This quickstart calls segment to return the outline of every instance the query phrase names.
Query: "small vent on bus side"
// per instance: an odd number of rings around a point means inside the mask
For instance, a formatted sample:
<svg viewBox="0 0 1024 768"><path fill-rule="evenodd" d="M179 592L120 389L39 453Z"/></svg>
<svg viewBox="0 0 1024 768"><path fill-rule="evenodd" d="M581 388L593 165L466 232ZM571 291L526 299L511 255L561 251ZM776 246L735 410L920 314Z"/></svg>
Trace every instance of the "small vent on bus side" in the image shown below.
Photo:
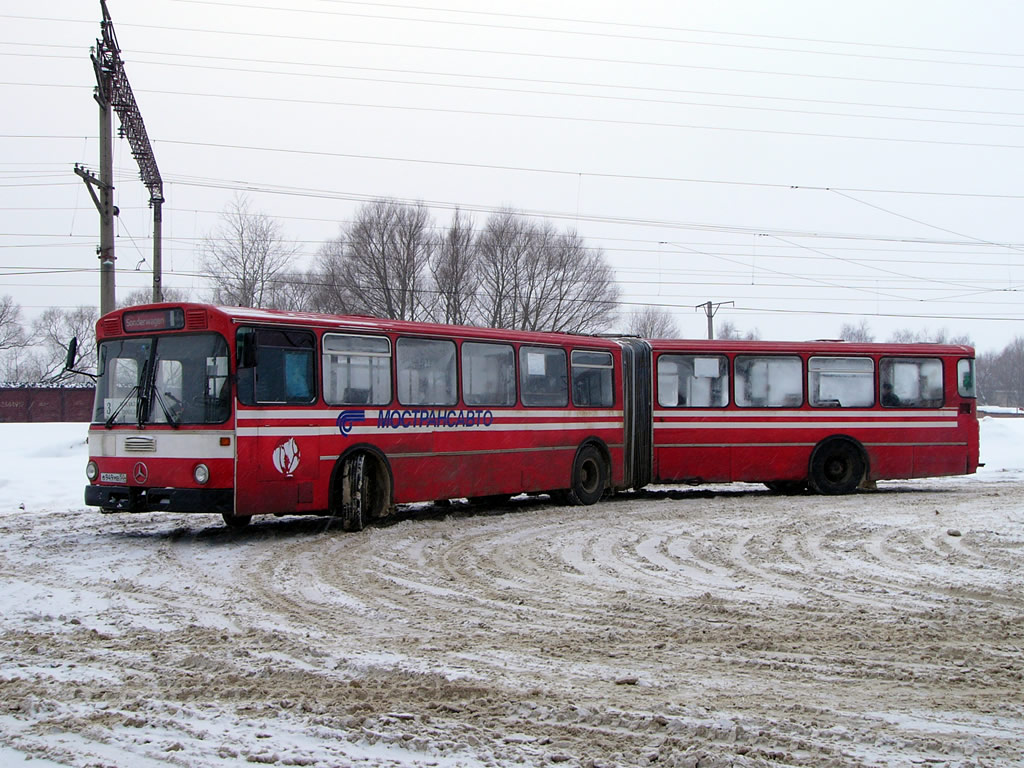
<svg viewBox="0 0 1024 768"><path fill-rule="evenodd" d="M104 336L115 336L120 334L121 330L118 319L116 318L109 318L102 321L102 332Z"/></svg>
<svg viewBox="0 0 1024 768"><path fill-rule="evenodd" d="M185 326L186 330L203 330L207 329L208 325L207 315L205 310L197 309L186 310L185 319Z"/></svg>
<svg viewBox="0 0 1024 768"><path fill-rule="evenodd" d="M154 437L142 436L126 436L124 444L124 450L131 453L148 452L156 452L156 440Z"/></svg>

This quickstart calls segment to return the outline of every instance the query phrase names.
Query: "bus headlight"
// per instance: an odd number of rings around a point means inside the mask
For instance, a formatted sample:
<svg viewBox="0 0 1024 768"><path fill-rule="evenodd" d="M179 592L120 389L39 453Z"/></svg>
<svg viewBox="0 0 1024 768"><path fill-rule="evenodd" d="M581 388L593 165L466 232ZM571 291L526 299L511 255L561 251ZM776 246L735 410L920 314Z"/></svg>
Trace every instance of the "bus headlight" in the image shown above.
<svg viewBox="0 0 1024 768"><path fill-rule="evenodd" d="M197 464L194 470L194 478L197 483L202 485L207 483L209 479L209 468L204 464Z"/></svg>
<svg viewBox="0 0 1024 768"><path fill-rule="evenodd" d="M90 460L87 464L86 469L86 474L87 478L90 482L94 482L97 478L99 474L98 466L95 462Z"/></svg>

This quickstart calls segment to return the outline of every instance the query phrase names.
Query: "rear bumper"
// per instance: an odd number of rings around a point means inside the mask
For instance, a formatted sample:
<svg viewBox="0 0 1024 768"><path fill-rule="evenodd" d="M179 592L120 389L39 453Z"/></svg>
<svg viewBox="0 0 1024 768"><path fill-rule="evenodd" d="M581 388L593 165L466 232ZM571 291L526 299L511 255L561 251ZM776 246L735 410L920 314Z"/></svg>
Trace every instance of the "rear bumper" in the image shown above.
<svg viewBox="0 0 1024 768"><path fill-rule="evenodd" d="M187 489L165 488L144 488L125 486L106 486L90 485L85 488L85 505L100 507L105 511L118 512L141 512L162 511L188 513L220 513L233 511L233 493L231 489Z"/></svg>

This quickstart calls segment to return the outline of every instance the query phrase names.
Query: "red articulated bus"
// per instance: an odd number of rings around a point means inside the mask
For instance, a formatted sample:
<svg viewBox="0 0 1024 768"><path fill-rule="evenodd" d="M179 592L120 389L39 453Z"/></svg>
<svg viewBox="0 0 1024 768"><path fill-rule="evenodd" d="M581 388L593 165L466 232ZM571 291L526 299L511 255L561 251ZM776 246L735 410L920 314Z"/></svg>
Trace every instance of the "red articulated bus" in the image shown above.
<svg viewBox="0 0 1024 768"><path fill-rule="evenodd" d="M683 341L522 332L353 317L188 304L158 304L114 311L97 322L99 361L85 503L109 511L219 512L230 526L246 525L255 514L315 514L335 516L345 530L357 530L402 503L455 498L502 499L521 493L547 493L567 503L592 504L607 493L662 482L758 481L780 490L807 487L822 493L845 493L879 479L970 473L977 468L978 436L973 386L973 350L963 346Z"/></svg>

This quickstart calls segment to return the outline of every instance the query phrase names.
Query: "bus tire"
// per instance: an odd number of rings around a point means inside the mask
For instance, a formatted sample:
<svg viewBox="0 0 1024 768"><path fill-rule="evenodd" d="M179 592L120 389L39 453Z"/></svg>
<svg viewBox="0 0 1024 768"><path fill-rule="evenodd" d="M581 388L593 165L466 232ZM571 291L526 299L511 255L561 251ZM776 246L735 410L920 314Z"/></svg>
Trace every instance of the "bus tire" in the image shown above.
<svg viewBox="0 0 1024 768"><path fill-rule="evenodd" d="M369 452L359 451L346 456L343 460L336 476L335 495L330 514L338 519L344 531L355 532L362 530L371 520L384 516L389 511L391 495L390 476L382 460Z"/></svg>
<svg viewBox="0 0 1024 768"><path fill-rule="evenodd" d="M237 530L247 528L252 520L252 515L246 515L240 516L230 512L222 512L222 518L226 526L231 529Z"/></svg>
<svg viewBox="0 0 1024 768"><path fill-rule="evenodd" d="M827 495L838 495L851 493L860 485L865 476L866 464L859 446L849 439L830 439L818 445L811 457L809 469L809 486L817 493Z"/></svg>
<svg viewBox="0 0 1024 768"><path fill-rule="evenodd" d="M338 516L343 530L349 532L361 531L369 517L367 506L369 499L368 476L366 464L366 455L362 452L346 458L342 468L341 489L341 498Z"/></svg>
<svg viewBox="0 0 1024 768"><path fill-rule="evenodd" d="M568 491L568 502L573 505L590 505L595 503L603 496L607 483L607 466L601 453L592 443L584 446L577 452L572 469L571 485Z"/></svg>

